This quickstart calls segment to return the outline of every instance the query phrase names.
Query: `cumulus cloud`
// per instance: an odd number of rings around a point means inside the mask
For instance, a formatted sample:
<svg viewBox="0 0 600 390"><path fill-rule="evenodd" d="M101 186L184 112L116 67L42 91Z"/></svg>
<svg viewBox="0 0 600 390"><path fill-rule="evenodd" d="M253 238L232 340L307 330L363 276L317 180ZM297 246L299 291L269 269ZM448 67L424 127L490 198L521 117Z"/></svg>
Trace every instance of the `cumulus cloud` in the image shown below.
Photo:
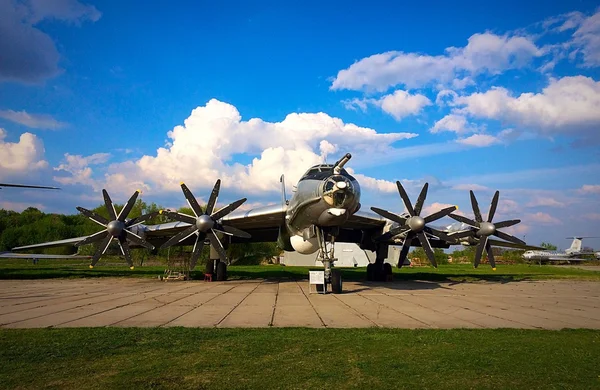
<svg viewBox="0 0 600 390"><path fill-rule="evenodd" d="M26 132L21 135L18 142L11 143L5 141L7 133L4 129L0 128L0 177L5 177L21 175L25 175L30 172L42 169L47 168L48 164L44 159L45 149L42 141L33 134Z"/></svg>
<svg viewBox="0 0 600 390"><path fill-rule="evenodd" d="M538 131L543 134L550 135L562 133L582 133L597 128L600 122L600 82L596 82L592 78L581 76L575 76L551 80L548 86L539 93L524 93L514 98L506 88L497 87L482 93L476 93L466 96L458 97L454 100L454 104L461 107L458 112L480 118L493 119Z"/></svg>
<svg viewBox="0 0 600 390"><path fill-rule="evenodd" d="M518 68L528 65L534 57L541 55L539 48L527 37L521 36L499 35L488 32L471 35L465 47L450 47L446 49L444 54L435 56L416 53L407 53L399 51L391 51L366 57L356 62L346 69L339 71L330 88L334 90L349 89L347 90L385 91L391 87L401 85L409 89L440 84L447 85L458 79L454 84L455 88L468 85L473 81L466 76L472 75L476 76L483 73L492 74L499 74L507 69Z"/></svg>
<svg viewBox="0 0 600 390"><path fill-rule="evenodd" d="M485 134L475 134L465 138L459 139L455 142L471 146L479 147L483 147L491 145L500 142L499 139L493 136Z"/></svg>
<svg viewBox="0 0 600 390"><path fill-rule="evenodd" d="M322 162L326 154L351 152L360 155L393 154L395 148L389 146L394 142L416 136L412 133L378 133L373 129L361 127L323 113L295 113L287 115L282 122L267 122L257 118L243 120L239 112L233 105L212 99L204 106L197 107L184 122L167 133L168 143L153 155L146 155L138 159L110 165L106 169L106 176L98 182L90 167L92 160L81 156L66 156L66 162L57 168L69 174L62 182L86 183L97 188L101 186L125 193L129 193L137 188L151 189L153 193L163 191L179 191L179 182L184 181L192 188L196 187L211 188L217 178L223 179L223 186L233 188L240 192L255 194L279 190L278 176L284 173L290 186L296 182L308 167ZM254 156L249 164L236 163L235 157L240 154ZM383 184L374 182L373 188L382 188Z"/></svg>
<svg viewBox="0 0 600 390"><path fill-rule="evenodd" d="M581 59L581 65L585 67L595 67L600 65L600 7L593 14L587 15L578 11L568 13L554 17L549 18L542 23L546 33L563 33L568 31L572 34L568 41L553 45L550 48L558 58L557 61L566 58L572 60Z"/></svg>
<svg viewBox="0 0 600 390"><path fill-rule="evenodd" d="M441 132L446 131L454 132L458 134L463 134L478 131L477 127L470 124L467 119L464 115L452 114L448 114L441 119L437 121L434 125L430 130L431 133L437 133Z"/></svg>
<svg viewBox="0 0 600 390"><path fill-rule="evenodd" d="M432 105L430 99L423 95L419 94L412 94L403 90L396 90L394 93L386 95L378 99L373 99L369 98L361 99L355 98L343 101L345 107L353 110L360 109L365 112L369 104L380 108L385 112L398 120L411 115L415 115L420 113L424 107Z"/></svg>
<svg viewBox="0 0 600 390"><path fill-rule="evenodd" d="M594 185L584 184L578 191L579 193L584 194L600 194L600 185Z"/></svg>
<svg viewBox="0 0 600 390"><path fill-rule="evenodd" d="M43 20L54 19L78 24L86 20L95 21L99 19L102 14L93 6L83 4L76 0L31 0L27 1L0 1L0 54L0 81L14 81L28 83L37 83L61 73L58 64L60 56L51 37L37 28L36 24Z"/></svg>
<svg viewBox="0 0 600 390"><path fill-rule="evenodd" d="M65 153L65 162L54 168L55 171L60 171L70 174L67 176L55 176L53 180L65 185L82 184L90 186L95 190L100 190L100 182L92 177L93 171L90 165L97 165L107 162L110 157L110 153L98 153L85 157L81 155L72 155L68 153Z"/></svg>
<svg viewBox="0 0 600 390"><path fill-rule="evenodd" d="M566 204L555 199L551 197L547 197L537 196L528 203L525 205L528 207L557 207L562 208L566 206Z"/></svg>
<svg viewBox="0 0 600 390"><path fill-rule="evenodd" d="M523 220L532 223L547 225L555 225L562 224L562 221L554 217L549 214L541 212L536 213L524 214Z"/></svg>
<svg viewBox="0 0 600 390"><path fill-rule="evenodd" d="M66 124L55 119L52 116L43 114L31 114L24 111L0 110L0 117L5 119L31 128L42 129L56 129L64 127Z"/></svg>

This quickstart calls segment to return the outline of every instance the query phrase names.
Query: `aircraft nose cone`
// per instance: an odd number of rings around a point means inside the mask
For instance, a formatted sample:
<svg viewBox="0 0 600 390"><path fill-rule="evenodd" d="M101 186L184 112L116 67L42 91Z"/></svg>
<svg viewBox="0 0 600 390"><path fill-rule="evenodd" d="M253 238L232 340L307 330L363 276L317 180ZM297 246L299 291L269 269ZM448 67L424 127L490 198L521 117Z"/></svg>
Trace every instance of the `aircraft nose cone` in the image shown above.
<svg viewBox="0 0 600 390"><path fill-rule="evenodd" d="M211 229L212 229L214 225L214 221L207 215L202 215L197 218L196 222L196 226L200 232L207 232Z"/></svg>
<svg viewBox="0 0 600 390"><path fill-rule="evenodd" d="M124 223L120 221L116 220L108 223L107 227L107 231L114 237L118 237L122 232L124 228Z"/></svg>
<svg viewBox="0 0 600 390"><path fill-rule="evenodd" d="M491 223L487 222L481 222L479 232L478 230L479 235L488 236L494 234L496 231L495 225Z"/></svg>
<svg viewBox="0 0 600 390"><path fill-rule="evenodd" d="M422 231L425 226L425 222L423 218L419 216L415 216L410 218L406 221L411 230L415 232L419 232Z"/></svg>

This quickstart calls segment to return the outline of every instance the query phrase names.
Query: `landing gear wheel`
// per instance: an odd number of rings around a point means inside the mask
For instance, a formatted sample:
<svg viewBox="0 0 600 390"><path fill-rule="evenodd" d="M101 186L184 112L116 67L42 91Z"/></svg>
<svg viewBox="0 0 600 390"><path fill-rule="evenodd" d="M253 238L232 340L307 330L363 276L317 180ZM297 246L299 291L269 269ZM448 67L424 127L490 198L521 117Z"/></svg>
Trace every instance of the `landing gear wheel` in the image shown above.
<svg viewBox="0 0 600 390"><path fill-rule="evenodd" d="M214 260L210 259L209 259L206 264L205 270L205 274L214 274Z"/></svg>
<svg viewBox="0 0 600 390"><path fill-rule="evenodd" d="M391 264L387 263L384 263L383 269L384 271L384 280L387 281L392 281L392 268Z"/></svg>
<svg viewBox="0 0 600 390"><path fill-rule="evenodd" d="M374 279L374 264L370 263L367 266L367 281L373 281Z"/></svg>
<svg viewBox="0 0 600 390"><path fill-rule="evenodd" d="M342 278L340 270L332 270L331 273L331 284L332 292L335 294L341 294L342 292Z"/></svg>
<svg viewBox="0 0 600 390"><path fill-rule="evenodd" d="M219 281L223 281L227 280L227 267L226 263L220 261L217 265L216 276L216 280Z"/></svg>

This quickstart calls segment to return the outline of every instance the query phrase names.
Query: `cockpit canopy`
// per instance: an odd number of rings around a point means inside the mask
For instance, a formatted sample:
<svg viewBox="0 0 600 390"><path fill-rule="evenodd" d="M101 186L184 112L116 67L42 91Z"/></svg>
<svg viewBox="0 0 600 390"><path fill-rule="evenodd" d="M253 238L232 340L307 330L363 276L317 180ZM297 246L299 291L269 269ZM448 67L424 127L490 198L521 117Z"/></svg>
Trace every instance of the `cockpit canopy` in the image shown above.
<svg viewBox="0 0 600 390"><path fill-rule="evenodd" d="M300 179L300 181L305 180L321 180L325 179L333 174L333 170L334 164L319 164L321 165L316 165L307 170L304 174ZM340 172L341 175L350 178L352 177L347 172L343 167Z"/></svg>

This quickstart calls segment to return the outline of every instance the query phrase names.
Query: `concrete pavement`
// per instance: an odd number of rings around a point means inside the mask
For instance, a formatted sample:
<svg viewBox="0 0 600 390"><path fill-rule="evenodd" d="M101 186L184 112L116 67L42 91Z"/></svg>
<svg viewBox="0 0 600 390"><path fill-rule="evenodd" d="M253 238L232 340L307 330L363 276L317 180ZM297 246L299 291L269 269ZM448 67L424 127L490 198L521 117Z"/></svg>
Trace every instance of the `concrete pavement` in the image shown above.
<svg viewBox="0 0 600 390"><path fill-rule="evenodd" d="M285 281L171 282L143 279L105 279L0 281L0 328L80 327L110 326L127 327L166 327L175 326L198 327L360 327L435 328L589 328L600 329L600 283L581 281L554 281L495 283L491 282L469 283L445 283L418 281L401 281L390 283L344 282L344 294L310 294L307 281Z"/></svg>

